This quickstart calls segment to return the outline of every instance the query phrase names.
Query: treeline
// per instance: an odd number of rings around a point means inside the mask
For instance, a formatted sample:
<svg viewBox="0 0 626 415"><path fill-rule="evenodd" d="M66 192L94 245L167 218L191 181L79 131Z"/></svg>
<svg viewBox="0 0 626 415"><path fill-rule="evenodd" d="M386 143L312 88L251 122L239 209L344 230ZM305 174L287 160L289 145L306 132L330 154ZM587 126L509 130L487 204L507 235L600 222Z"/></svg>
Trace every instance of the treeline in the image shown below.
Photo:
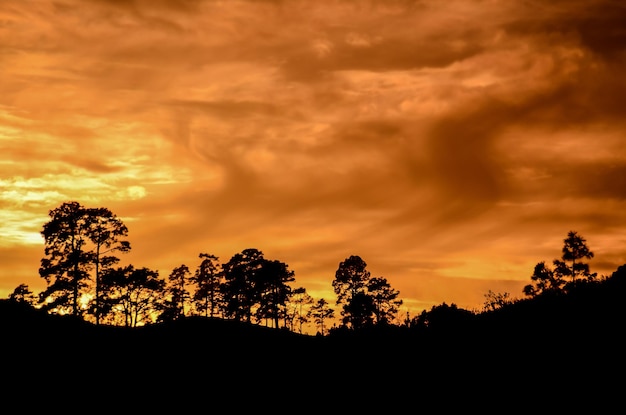
<svg viewBox="0 0 626 415"><path fill-rule="evenodd" d="M15 301L28 303L51 313L77 316L101 324L133 327L176 320L188 316L207 316L268 325L301 333L304 324L312 322L322 336L327 332L329 322L335 320L335 310L325 298L315 299L309 295L304 287L295 285L295 273L286 263L265 257L261 250L250 248L236 254L226 262L220 263L219 258L209 253L199 253L200 263L194 270L184 264L174 268L166 279L157 270L131 265L121 267L119 254L131 251L127 226L114 213L105 208L89 208L74 201L64 203L49 212L50 221L45 223L41 232L45 242L44 256L38 273L46 282L46 289L35 295L26 283L19 285L9 297ZM334 304L340 307L340 325L354 329L373 324L389 324L394 319L402 302L398 291L393 289L385 277L371 277L366 264L359 256L350 256L339 264L332 286L337 298Z"/></svg>
<svg viewBox="0 0 626 415"><path fill-rule="evenodd" d="M165 279L157 270L131 265L121 267L119 255L131 251L127 228L121 219L106 208L87 208L74 201L64 203L49 212L50 219L40 231L46 244L38 275L46 280L46 289L35 295L26 284L19 285L8 298L13 301L27 303L52 314L70 315L99 324L133 327L173 321L190 316L202 316L258 324L302 333L304 324L312 323L320 335L384 326L403 326L419 330L437 325L441 322L462 324L480 312L461 309L454 304L443 303L412 317L408 315L401 321L398 312L403 302L385 277L372 277L364 260L355 254L340 262L331 285L337 298L332 302L323 298L315 299L308 294L306 288L297 285L295 273L286 263L265 257L262 251L252 248L243 250L222 264L217 256L207 253L198 254L200 261L195 270L183 264L174 268ZM529 284L524 287L523 294L528 298L570 292L581 284L598 281L597 274L591 272L584 260L594 257L585 239L576 232L570 231L564 241L561 259L554 259L552 268L543 261L536 265ZM507 293L489 292L485 296L483 312L494 311L521 301ZM339 318L335 318L334 305L339 307Z"/></svg>

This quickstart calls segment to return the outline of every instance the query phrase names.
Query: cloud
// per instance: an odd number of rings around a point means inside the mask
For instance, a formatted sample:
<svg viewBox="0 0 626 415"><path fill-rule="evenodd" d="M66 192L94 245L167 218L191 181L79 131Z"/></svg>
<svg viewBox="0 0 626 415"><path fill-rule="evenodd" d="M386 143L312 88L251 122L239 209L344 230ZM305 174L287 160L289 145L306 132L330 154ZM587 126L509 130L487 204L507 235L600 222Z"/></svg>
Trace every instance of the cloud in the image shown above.
<svg viewBox="0 0 626 415"><path fill-rule="evenodd" d="M27 249L48 211L64 200L78 200L88 206L105 206L128 221L133 249L125 260L162 271L164 275L183 262L194 267L198 252L213 252L223 260L250 246L291 265L302 284L326 296L338 263L350 255L362 255L375 274L387 277L416 308L443 301L476 306L486 290L519 292L536 262L557 257L565 233L574 228L597 246L596 264L607 273L624 258L622 232L625 170L623 110L626 106L624 6L610 1L450 1L231 1L61 1L0 5L0 144L0 199L11 236L11 250ZM17 277L0 283L4 292L29 273L11 260L5 272Z"/></svg>
<svg viewBox="0 0 626 415"><path fill-rule="evenodd" d="M617 59L623 61L624 55L623 45L626 38L626 33L620 24L626 16L626 8L620 3L604 0L594 0L590 1L560 1L547 3L539 2L527 2L525 7L518 9L521 13L517 19L512 19L503 27L509 32L515 35L533 38L544 38L545 41L556 40L563 36L573 37L586 49L592 52L602 59L612 60Z"/></svg>

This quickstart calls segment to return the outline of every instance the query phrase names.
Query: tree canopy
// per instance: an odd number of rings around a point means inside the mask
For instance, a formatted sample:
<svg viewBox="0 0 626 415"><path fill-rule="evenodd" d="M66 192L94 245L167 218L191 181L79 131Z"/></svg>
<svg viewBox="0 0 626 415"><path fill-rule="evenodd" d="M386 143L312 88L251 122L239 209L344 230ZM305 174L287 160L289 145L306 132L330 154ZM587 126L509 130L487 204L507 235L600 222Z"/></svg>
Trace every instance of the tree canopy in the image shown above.
<svg viewBox="0 0 626 415"><path fill-rule="evenodd" d="M535 296L545 293L557 293L577 283L577 278L582 281L592 281L597 277L597 273L590 273L589 264L582 261L584 259L590 259L594 257L594 253L589 248L585 239L575 231L569 231L566 238L563 240L562 255L560 259L553 260L553 268L549 267L544 261L537 263L531 276L531 284L524 286L523 291L526 296Z"/></svg>
<svg viewBox="0 0 626 415"><path fill-rule="evenodd" d="M271 325L302 333L302 325L312 320L323 336L337 327L328 328L328 321L336 318L326 299L313 299L303 287L294 288L295 272L283 261L267 258L257 248L249 248L235 254L226 263L220 263L217 256L206 253L198 254L201 260L194 273L186 264L174 267L167 280L160 277L158 271L131 265L115 268L120 259L114 254L129 252L128 229L118 217L106 208L87 208L76 202L66 202L49 212L50 220L45 223L41 232L46 243L39 273L48 286L36 297L25 284L19 285L9 297L13 302L31 304L37 302L44 311L83 317L88 314L96 317L94 322L130 326L175 320L190 316L220 317L241 322ZM394 324L403 301L398 290L393 289L386 277L372 277L365 261L359 255L352 255L339 263L332 285L340 311L339 328L351 330ZM552 267L541 261L535 265L529 284L522 289L529 298L546 293L563 293L596 279L597 274L590 272L588 260L594 257L585 238L571 230L564 239L560 258L553 260ZM444 303L411 319L408 311L402 324L406 326L431 326L443 318L447 321L457 317L464 321L471 312ZM488 292L484 310L494 312L517 302L506 293Z"/></svg>
<svg viewBox="0 0 626 415"><path fill-rule="evenodd" d="M110 267L120 260L111 253L116 251L129 252L131 243L123 239L128 235L128 230L121 220L106 208L87 208L75 201L64 203L49 212L50 220L45 223L41 232L45 242L45 256L41 261L40 276L46 280L47 288L40 294L40 301L46 309L68 312L74 315L81 315L86 311L81 303L86 297L89 301L89 295L94 299L91 311L98 321L100 315L99 290L101 271ZM95 268L95 275L90 274Z"/></svg>

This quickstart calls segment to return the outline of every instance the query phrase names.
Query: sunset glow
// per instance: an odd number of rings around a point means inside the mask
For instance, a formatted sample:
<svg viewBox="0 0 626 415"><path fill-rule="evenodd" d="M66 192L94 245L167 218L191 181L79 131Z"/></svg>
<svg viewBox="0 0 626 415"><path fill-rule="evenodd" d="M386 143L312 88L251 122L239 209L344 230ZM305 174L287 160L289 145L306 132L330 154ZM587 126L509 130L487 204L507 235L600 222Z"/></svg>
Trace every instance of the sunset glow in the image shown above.
<svg viewBox="0 0 626 415"><path fill-rule="evenodd" d="M132 251L121 255L122 263L157 270L163 278L182 263L195 270L202 252L215 254L222 263L246 248L258 248L266 257L286 263L311 296L335 303L331 283L339 263L351 255L362 257L373 277L384 276L404 301L400 314L415 314L443 302L469 309L481 309L488 290L520 298L536 263L560 258L563 240L572 229L584 237L595 256L589 262L591 271L610 276L626 259L626 3L607 0L530 1L406 0L307 1L111 0L24 0L0 2L0 297L5 298L22 282L36 292L46 287L37 270L45 251L41 231L50 210L69 200L90 207L107 207L127 224Z"/></svg>

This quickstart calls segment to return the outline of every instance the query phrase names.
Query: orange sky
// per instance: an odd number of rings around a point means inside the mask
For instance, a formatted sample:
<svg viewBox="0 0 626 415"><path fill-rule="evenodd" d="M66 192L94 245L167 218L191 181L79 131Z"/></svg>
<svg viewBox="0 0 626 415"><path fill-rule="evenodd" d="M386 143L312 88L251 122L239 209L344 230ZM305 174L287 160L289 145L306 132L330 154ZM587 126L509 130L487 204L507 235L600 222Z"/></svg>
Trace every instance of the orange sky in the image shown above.
<svg viewBox="0 0 626 415"><path fill-rule="evenodd" d="M120 255L123 263L158 270L163 278L182 263L195 270L201 251L217 255L222 263L245 248L259 248L267 258L285 262L313 297L335 301L331 283L339 263L351 255L361 255L373 276L384 276L404 301L401 311L415 314L443 302L470 309L481 309L488 289L520 298L536 263L560 257L564 238L571 229L584 236L596 257L590 261L591 272L609 276L626 258L626 3L606 0L510 1L381 1L23 0L0 3L0 297L6 297L20 282L37 292L46 286L37 273L44 247L40 233L50 211L66 201L110 209L128 225L132 252Z"/></svg>

